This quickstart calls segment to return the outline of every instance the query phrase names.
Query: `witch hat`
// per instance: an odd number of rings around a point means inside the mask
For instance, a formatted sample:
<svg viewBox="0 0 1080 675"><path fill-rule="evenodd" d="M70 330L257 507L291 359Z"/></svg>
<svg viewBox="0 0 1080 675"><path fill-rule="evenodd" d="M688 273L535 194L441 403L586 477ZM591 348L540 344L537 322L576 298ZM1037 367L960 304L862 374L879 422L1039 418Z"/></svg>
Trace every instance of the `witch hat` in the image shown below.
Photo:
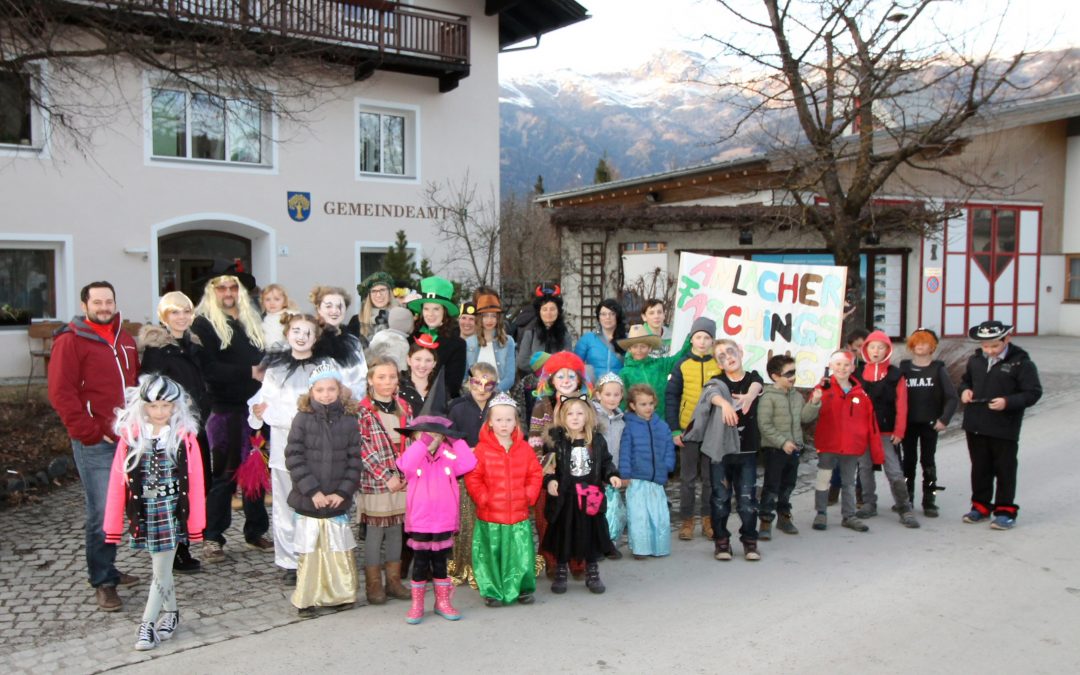
<svg viewBox="0 0 1080 675"><path fill-rule="evenodd" d="M452 428L452 422L447 416L447 406L445 390L444 371L440 369L422 407L418 414L405 426L396 429L401 433L409 433L417 431L424 431L438 433L453 438L462 438L464 433Z"/></svg>

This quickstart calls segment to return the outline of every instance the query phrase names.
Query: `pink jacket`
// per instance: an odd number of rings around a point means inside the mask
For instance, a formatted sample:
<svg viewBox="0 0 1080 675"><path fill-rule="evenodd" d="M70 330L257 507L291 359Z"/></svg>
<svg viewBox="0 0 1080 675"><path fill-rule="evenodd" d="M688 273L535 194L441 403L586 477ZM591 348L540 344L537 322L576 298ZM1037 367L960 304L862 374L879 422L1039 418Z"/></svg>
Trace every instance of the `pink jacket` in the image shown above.
<svg viewBox="0 0 1080 675"><path fill-rule="evenodd" d="M459 525L459 486L457 478L472 470L478 461L466 442L458 438L451 445L445 441L434 455L429 452L425 434L408 446L396 463L408 482L405 532L441 533L458 531Z"/></svg>
<svg viewBox="0 0 1080 675"><path fill-rule="evenodd" d="M128 474L123 470L128 449L127 442L121 437L115 454L111 470L103 526L107 543L119 543L123 532L124 517L129 505L129 499L141 500L142 496L129 495ZM189 541L195 543L202 541L206 523L203 464L199 445L195 434L189 434L183 438L187 462L187 492L188 506L187 529Z"/></svg>

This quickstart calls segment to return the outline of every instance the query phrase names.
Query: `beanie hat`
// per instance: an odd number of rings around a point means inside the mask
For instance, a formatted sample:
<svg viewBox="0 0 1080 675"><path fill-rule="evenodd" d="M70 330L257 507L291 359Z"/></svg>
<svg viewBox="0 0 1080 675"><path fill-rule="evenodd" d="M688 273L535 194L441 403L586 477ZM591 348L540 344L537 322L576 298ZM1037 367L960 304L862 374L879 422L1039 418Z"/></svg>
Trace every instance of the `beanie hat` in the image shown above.
<svg viewBox="0 0 1080 675"><path fill-rule="evenodd" d="M414 322L414 318L412 312L404 307L391 307L388 313L388 327L398 331L408 336L412 331Z"/></svg>

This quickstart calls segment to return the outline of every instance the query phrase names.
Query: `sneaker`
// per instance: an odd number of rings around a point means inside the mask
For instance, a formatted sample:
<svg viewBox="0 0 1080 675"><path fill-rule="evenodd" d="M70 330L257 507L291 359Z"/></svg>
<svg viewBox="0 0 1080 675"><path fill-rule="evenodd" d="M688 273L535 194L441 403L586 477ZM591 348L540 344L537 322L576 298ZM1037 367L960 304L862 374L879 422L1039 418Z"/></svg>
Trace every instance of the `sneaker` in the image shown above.
<svg viewBox="0 0 1080 675"><path fill-rule="evenodd" d="M729 561L733 559L732 550L730 544L730 539L726 538L715 540L714 559L721 561Z"/></svg>
<svg viewBox="0 0 1080 675"><path fill-rule="evenodd" d="M962 521L965 523L972 524L983 522L989 518L989 516L983 514L976 509L973 509L962 517Z"/></svg>
<svg viewBox="0 0 1080 675"><path fill-rule="evenodd" d="M899 517L901 524L910 529L916 529L920 527L920 524L916 518L914 513L911 509L907 511L902 512Z"/></svg>
<svg viewBox="0 0 1080 675"><path fill-rule="evenodd" d="M1015 520L1016 519L1004 514L999 514L994 517L990 525L990 529L1001 530L1008 530L1013 528L1015 524Z"/></svg>
<svg viewBox="0 0 1080 675"><path fill-rule="evenodd" d="M761 560L761 556L758 550L756 541L743 541L744 555L744 559L748 561L757 561Z"/></svg>
<svg viewBox="0 0 1080 675"><path fill-rule="evenodd" d="M295 587L297 583L297 570L293 569L286 569L282 576L282 581L284 586L289 587Z"/></svg>
<svg viewBox="0 0 1080 675"><path fill-rule="evenodd" d="M266 552L272 552L274 548L273 542L269 540L266 536L260 536L254 540L247 541L246 546L251 549Z"/></svg>
<svg viewBox="0 0 1080 675"><path fill-rule="evenodd" d="M156 648L159 644L159 638L154 625L152 622L142 622L139 627L137 636L137 640L134 646L135 650L140 651L147 651Z"/></svg>
<svg viewBox="0 0 1080 675"><path fill-rule="evenodd" d="M857 517L850 517L842 520L842 526L849 529L859 532L867 532L870 528L861 520Z"/></svg>
<svg viewBox="0 0 1080 675"><path fill-rule="evenodd" d="M815 530L823 531L827 529L827 516L825 512L818 512L815 516L813 521L812 528Z"/></svg>
<svg viewBox="0 0 1080 675"><path fill-rule="evenodd" d="M164 641L170 639L175 631L179 624L179 611L165 611L155 626L159 641Z"/></svg>
<svg viewBox="0 0 1080 675"><path fill-rule="evenodd" d="M874 504L865 504L857 510L855 516L860 519L869 519L878 515L877 506Z"/></svg>
<svg viewBox="0 0 1080 675"><path fill-rule="evenodd" d="M202 546L202 560L207 564L213 564L222 562L227 559L223 550L223 544L212 540L205 540Z"/></svg>

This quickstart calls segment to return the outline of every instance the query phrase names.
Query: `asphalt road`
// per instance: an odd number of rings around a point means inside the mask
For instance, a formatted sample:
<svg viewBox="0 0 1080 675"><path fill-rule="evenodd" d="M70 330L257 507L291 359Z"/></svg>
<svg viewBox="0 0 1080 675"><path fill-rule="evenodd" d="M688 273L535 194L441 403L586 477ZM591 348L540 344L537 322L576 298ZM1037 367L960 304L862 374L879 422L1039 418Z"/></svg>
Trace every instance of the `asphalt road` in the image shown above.
<svg viewBox="0 0 1080 675"><path fill-rule="evenodd" d="M122 669L132 673L222 672L263 673L378 670L399 672L590 671L642 672L969 673L1080 673L1080 513L1073 502L1078 490L1076 406L1071 396L1048 397L1028 415L1022 438L1018 498L1021 509L1017 527L1006 533L960 522L967 509L969 464L963 438L955 433L938 448L942 518L921 518L922 529L906 530L886 506L865 535L840 528L837 507L831 507L828 531L811 531L811 492L795 499L799 536L782 535L761 545L763 561L713 561L711 541L674 542L671 558L641 562L627 558L601 565L608 592L596 597L574 582L566 596L553 596L543 580L534 606L487 609L469 589L455 597L464 619L453 624L429 613L420 626L405 625L406 603L360 608L169 655ZM879 474L879 493L887 500L888 490Z"/></svg>

